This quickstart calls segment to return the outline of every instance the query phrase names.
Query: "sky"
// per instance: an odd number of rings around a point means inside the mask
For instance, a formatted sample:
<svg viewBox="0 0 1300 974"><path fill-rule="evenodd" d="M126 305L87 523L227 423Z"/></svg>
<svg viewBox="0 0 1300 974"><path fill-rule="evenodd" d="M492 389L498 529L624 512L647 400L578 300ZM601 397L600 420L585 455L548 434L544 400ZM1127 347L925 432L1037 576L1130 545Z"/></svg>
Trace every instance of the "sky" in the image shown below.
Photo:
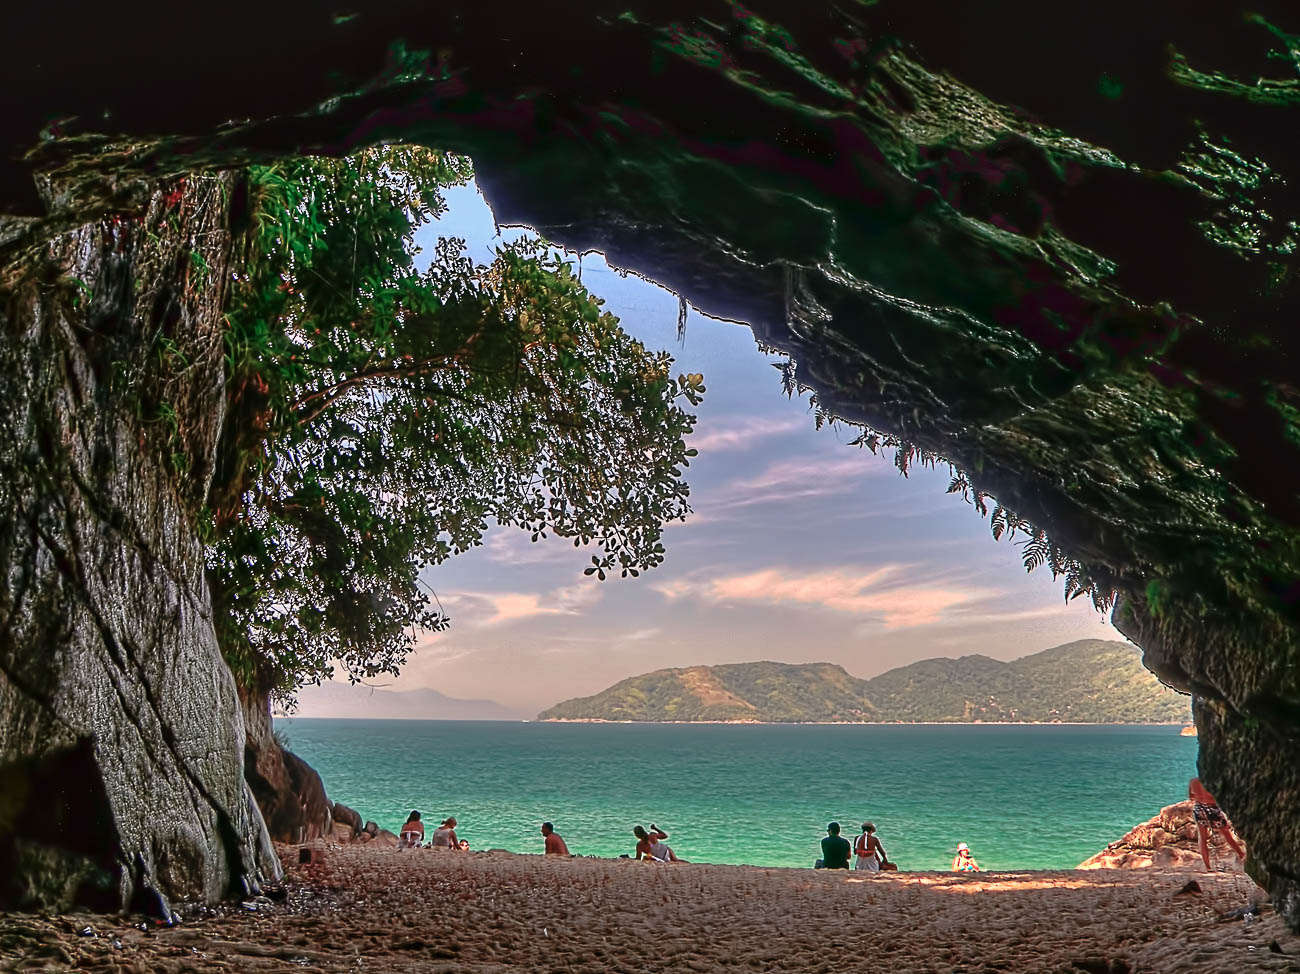
<svg viewBox="0 0 1300 974"><path fill-rule="evenodd" d="M423 573L453 621L448 632L423 634L399 676L372 681L390 691L430 688L452 697L490 699L526 717L569 697L593 694L622 679L661 668L760 660L837 663L864 679L919 659L980 653L1004 661L1080 638L1124 639L1085 597L1065 603L1062 583L1042 568L1026 574L1017 544L992 539L987 520L948 488L949 470L912 469L904 479L891 459L848 444L858 431L845 425L816 430L808 402L782 393L777 357L761 354L748 328L690 312L684 342L677 338L678 299L649 281L613 272L596 253L581 257L582 282L649 348L670 350L678 372L702 372L707 390L690 444L700 452L686 471L694 515L665 529L666 562L636 578L583 576L594 552L558 538L533 543L519 528L495 528L472 550ZM489 205L472 185L445 193L451 210L416 239L428 255L437 236L464 237L471 257L487 262L500 242ZM501 228L507 239L524 231Z"/></svg>

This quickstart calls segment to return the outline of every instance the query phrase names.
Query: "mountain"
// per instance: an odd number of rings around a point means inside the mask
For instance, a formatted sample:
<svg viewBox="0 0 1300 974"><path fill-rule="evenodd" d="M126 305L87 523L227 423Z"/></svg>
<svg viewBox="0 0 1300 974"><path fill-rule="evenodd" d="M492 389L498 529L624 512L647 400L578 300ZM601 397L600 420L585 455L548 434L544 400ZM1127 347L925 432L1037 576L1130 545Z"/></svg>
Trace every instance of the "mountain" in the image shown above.
<svg viewBox="0 0 1300 974"><path fill-rule="evenodd" d="M1006 663L981 655L923 660L862 681L831 663L789 664L768 661L660 670L622 681L596 695L564 701L538 715L541 720L682 721L1018 722L1187 723L1190 719L1190 699L1164 686L1141 663L1139 649L1118 641L1079 640Z"/></svg>
<svg viewBox="0 0 1300 974"><path fill-rule="evenodd" d="M297 694L298 706L292 715L297 717L429 719L466 720L516 720L529 716L489 700L469 700L449 697L431 689L392 691L331 681L319 685L302 687Z"/></svg>

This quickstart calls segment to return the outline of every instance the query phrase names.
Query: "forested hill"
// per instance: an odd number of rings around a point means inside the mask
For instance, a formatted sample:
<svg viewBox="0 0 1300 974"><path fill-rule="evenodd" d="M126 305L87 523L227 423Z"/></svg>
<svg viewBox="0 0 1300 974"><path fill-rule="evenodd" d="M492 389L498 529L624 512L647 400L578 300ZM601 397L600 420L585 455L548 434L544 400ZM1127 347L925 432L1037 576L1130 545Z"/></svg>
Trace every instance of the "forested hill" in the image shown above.
<svg viewBox="0 0 1300 974"><path fill-rule="evenodd" d="M1190 699L1163 686L1141 663L1138 649L1118 641L1080 640L1006 663L980 655L926 660L891 670L867 681L853 677L839 665L827 663L799 664L759 662L660 670L627 679L595 695L565 701L538 715L544 720L796 722L800 721L929 722L1021 721L1026 722L1190 722Z"/></svg>

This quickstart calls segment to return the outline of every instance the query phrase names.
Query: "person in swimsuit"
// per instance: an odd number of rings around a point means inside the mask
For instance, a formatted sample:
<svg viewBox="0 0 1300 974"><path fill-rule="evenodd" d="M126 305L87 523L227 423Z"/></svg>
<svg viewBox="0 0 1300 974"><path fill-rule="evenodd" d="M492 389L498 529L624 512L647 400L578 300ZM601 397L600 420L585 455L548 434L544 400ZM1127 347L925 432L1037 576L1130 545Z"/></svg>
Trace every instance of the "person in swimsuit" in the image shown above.
<svg viewBox="0 0 1300 974"><path fill-rule="evenodd" d="M470 842L466 839L463 838L459 840L457 847L458 851L466 852L470 851Z"/></svg>
<svg viewBox="0 0 1300 974"><path fill-rule="evenodd" d="M1189 781L1188 795L1193 802L1193 816L1198 829L1199 849L1207 871L1212 870L1209 849L1209 835L1211 831L1218 831L1242 862L1245 858L1245 851L1236 839L1232 826L1212 795L1204 786L1196 776Z"/></svg>
<svg viewBox="0 0 1300 974"><path fill-rule="evenodd" d="M976 872L983 871L971 854L966 843L962 842L957 845L957 853L953 860L951 867L953 872Z"/></svg>
<svg viewBox="0 0 1300 974"><path fill-rule="evenodd" d="M417 810L412 810L407 821L400 829L399 836L398 849L417 847L421 844L424 838L424 829L421 819L421 813Z"/></svg>
<svg viewBox="0 0 1300 974"><path fill-rule="evenodd" d="M869 822L862 825L862 831L855 841L854 850L856 857L855 869L873 874L878 874L883 864L888 861L883 847L875 834L875 825Z"/></svg>
<svg viewBox="0 0 1300 974"><path fill-rule="evenodd" d="M638 840L635 852L635 858L639 860L656 860L664 862L685 862L678 858L671 848L662 841L669 837L652 822L649 833L639 825L635 827L633 831Z"/></svg>
<svg viewBox="0 0 1300 974"><path fill-rule="evenodd" d="M432 848L457 848L458 841L455 831L457 820L452 816L443 821L439 828L434 831L431 842Z"/></svg>

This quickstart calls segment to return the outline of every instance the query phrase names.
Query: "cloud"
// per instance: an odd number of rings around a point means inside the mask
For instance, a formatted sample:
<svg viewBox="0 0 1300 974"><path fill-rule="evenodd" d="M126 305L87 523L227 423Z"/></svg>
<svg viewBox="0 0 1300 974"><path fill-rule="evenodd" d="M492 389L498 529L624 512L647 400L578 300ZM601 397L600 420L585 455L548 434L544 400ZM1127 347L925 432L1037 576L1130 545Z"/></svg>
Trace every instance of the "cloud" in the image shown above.
<svg viewBox="0 0 1300 974"><path fill-rule="evenodd" d="M950 609L1001 594L995 591L956 584L933 585L914 582L905 576L907 566L890 564L868 571L840 570L802 573L774 568L705 580L676 580L659 584L653 588L670 600L691 597L714 603L748 601L819 606L848 614L873 616L889 630L928 625L941 621Z"/></svg>
<svg viewBox="0 0 1300 974"><path fill-rule="evenodd" d="M536 616L561 615L579 615L604 597L596 581L584 581L542 592L453 592L441 597L456 629L484 629Z"/></svg>
<svg viewBox="0 0 1300 974"><path fill-rule="evenodd" d="M801 457L772 463L756 474L733 479L716 488L700 490L692 494L692 506L709 519L760 504L776 504L859 492L866 480L894 472L895 467L868 453L855 453L830 459L823 457Z"/></svg>
<svg viewBox="0 0 1300 974"><path fill-rule="evenodd" d="M574 547L572 539L561 538L549 533L546 539L532 542L530 533L512 526L501 526L490 530L483 544L483 550L488 559L497 563L516 565L559 564L567 561L571 563L588 562L589 557Z"/></svg>
<svg viewBox="0 0 1300 974"><path fill-rule="evenodd" d="M810 427L809 419L796 417L776 418L751 417L742 419L726 427L694 433L687 438L687 446L699 450L701 454L738 450L749 450L750 448L769 445L764 438L792 432Z"/></svg>

